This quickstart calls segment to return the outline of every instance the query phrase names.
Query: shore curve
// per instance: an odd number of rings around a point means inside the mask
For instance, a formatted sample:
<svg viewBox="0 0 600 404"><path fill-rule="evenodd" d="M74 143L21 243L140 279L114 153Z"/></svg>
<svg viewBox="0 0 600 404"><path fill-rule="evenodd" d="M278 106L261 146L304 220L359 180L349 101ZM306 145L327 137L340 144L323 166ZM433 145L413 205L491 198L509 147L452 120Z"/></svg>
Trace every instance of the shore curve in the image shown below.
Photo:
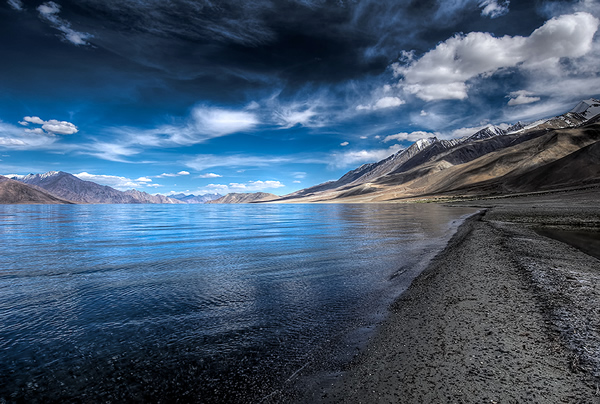
<svg viewBox="0 0 600 404"><path fill-rule="evenodd" d="M576 229L595 234L600 228L600 201L598 190L575 194L520 198L498 201L478 201L469 203L484 210L464 222L444 250L433 259L429 266L391 307L389 318L382 324L368 345L334 382L308 394L301 402L342 403L516 403L533 402L556 403L600 403L600 261L569 244L538 234L538 228Z"/></svg>

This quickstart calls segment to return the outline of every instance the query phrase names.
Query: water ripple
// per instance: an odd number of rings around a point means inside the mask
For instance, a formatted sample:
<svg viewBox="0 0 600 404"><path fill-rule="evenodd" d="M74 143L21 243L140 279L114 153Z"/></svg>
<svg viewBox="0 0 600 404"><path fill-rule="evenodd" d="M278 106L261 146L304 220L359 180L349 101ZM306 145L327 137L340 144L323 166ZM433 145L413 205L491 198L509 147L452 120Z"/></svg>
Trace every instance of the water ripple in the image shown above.
<svg viewBox="0 0 600 404"><path fill-rule="evenodd" d="M253 402L277 390L303 371L336 366L332 358L342 350L353 348L345 338L355 329L367 329L380 318L387 305L417 272L408 271L406 277L391 277L402 267L418 268L449 236L450 222L468 212L439 206L361 205L172 205L76 205L72 206L0 206L0 376L0 401L38 402L103 401L136 401L161 402L177 396L181 402Z"/></svg>

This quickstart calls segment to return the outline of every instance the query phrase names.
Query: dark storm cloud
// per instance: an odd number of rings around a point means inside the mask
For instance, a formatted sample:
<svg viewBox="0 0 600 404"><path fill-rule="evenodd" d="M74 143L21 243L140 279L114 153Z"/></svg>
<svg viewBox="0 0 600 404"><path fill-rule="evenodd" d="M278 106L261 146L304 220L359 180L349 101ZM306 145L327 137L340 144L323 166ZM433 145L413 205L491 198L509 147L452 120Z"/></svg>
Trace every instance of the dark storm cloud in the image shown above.
<svg viewBox="0 0 600 404"><path fill-rule="evenodd" d="M175 77L188 79L196 77L220 75L242 76L251 81L268 81L280 78L315 80L343 79L372 68L369 62L363 61L360 53L373 39L368 34L349 25L352 8L342 2L329 3L323 2L291 1L275 2L263 0L257 1L243 1L233 0L216 2L200 1L186 1L162 2L145 0L124 2L104 2L86 1L71 5L70 9L84 25L95 25L100 18L103 25L90 28L96 37L94 43L145 65L161 69ZM380 60L379 71L387 64Z"/></svg>
<svg viewBox="0 0 600 404"><path fill-rule="evenodd" d="M404 1L380 0L223 0L219 1L203 0L81 0L77 1L56 1L62 21L75 31L93 35L91 43L142 65L159 69L172 77L182 79L222 75L242 77L250 82L281 81L289 85L308 82L337 82L381 73L406 48L423 52L452 33L458 24L482 13L482 8L496 1L466 0L450 2L438 0ZM43 3L33 1L24 4L21 8L33 10Z"/></svg>
<svg viewBox="0 0 600 404"><path fill-rule="evenodd" d="M196 0L92 0L20 1L12 0L4 7L21 16L19 23L9 21L14 33L22 23L21 36L11 47L20 72L26 67L30 79L38 68L48 80L41 84L51 87L56 83L75 83L77 77L91 77L95 79L69 86L69 91L88 92L94 99L119 87L118 96L139 101L141 110L150 112L149 103L167 104L175 110L186 104L188 109L198 102L240 108L255 100L278 116L286 117L284 128L295 122L313 122L319 116L318 126L326 125L337 117L351 115L359 111L385 111L411 102L410 94L401 94L394 88L393 69L403 51L411 51L415 61L458 32L491 32L495 35L528 35L544 22L521 4L500 0L431 0L409 1L387 0ZM56 39L58 28L64 35L62 44L46 46L49 40ZM48 31L37 49L35 44L40 26ZM41 56L53 69L42 68L36 61ZM86 40L91 46L68 46L79 44L72 38ZM90 35L86 38L71 35L71 40L63 41L69 33ZM40 82L20 85L40 88ZM510 9L510 19L502 18Z"/></svg>

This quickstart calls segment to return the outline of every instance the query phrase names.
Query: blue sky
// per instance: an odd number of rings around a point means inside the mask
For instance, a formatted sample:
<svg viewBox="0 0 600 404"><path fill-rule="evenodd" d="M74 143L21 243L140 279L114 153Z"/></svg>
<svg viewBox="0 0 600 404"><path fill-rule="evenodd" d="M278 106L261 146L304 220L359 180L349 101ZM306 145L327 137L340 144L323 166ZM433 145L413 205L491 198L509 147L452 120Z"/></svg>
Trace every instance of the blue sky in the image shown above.
<svg viewBox="0 0 600 404"><path fill-rule="evenodd" d="M561 114L583 99L600 95L600 67L599 1L433 0L409 1L383 0L170 0L114 0L40 1L12 0L0 2L0 174L24 174L60 170L123 190L131 187L151 193L273 192L280 195L336 178L364 163L377 161L423 137L453 138L469 134L488 124L503 125Z"/></svg>

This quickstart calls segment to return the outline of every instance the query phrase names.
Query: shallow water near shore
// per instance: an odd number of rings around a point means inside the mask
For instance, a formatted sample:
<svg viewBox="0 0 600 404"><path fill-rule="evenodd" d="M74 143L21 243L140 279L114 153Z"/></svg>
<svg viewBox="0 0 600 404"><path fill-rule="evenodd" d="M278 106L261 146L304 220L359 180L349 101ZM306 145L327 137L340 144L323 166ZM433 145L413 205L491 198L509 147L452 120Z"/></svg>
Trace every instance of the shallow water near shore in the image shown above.
<svg viewBox="0 0 600 404"><path fill-rule="evenodd" d="M98 401L187 402L256 402L283 390L308 365L321 369L339 367L338 359L349 356L359 343L348 338L359 330L369 330L384 317L387 307L445 244L461 219L475 210L430 204L410 205L376 205L40 205L0 206L0 399L5 401L48 402Z"/></svg>

